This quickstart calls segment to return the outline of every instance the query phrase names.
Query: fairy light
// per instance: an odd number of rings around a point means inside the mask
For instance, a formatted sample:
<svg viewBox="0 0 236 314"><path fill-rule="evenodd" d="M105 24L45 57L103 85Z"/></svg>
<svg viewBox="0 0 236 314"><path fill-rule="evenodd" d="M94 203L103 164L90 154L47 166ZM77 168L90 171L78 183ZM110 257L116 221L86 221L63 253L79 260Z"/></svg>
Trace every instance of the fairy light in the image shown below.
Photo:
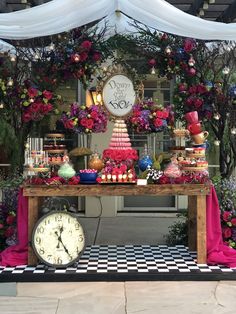
<svg viewBox="0 0 236 314"><path fill-rule="evenodd" d="M16 60L16 58L13 54L10 58L11 63L12 62L15 62Z"/></svg>
<svg viewBox="0 0 236 314"><path fill-rule="evenodd" d="M220 145L220 141L219 140L215 140L214 143L215 146L219 146Z"/></svg>
<svg viewBox="0 0 236 314"><path fill-rule="evenodd" d="M228 75L230 71L229 67L224 67L222 71L223 76L224 75Z"/></svg>
<svg viewBox="0 0 236 314"><path fill-rule="evenodd" d="M231 134L234 135L236 135L236 127L233 127L231 130Z"/></svg>
<svg viewBox="0 0 236 314"><path fill-rule="evenodd" d="M12 85L13 87L13 80L10 78L8 81L7 86L11 87Z"/></svg>
<svg viewBox="0 0 236 314"><path fill-rule="evenodd" d="M155 67L152 67L151 72L152 75L155 75L156 73Z"/></svg>

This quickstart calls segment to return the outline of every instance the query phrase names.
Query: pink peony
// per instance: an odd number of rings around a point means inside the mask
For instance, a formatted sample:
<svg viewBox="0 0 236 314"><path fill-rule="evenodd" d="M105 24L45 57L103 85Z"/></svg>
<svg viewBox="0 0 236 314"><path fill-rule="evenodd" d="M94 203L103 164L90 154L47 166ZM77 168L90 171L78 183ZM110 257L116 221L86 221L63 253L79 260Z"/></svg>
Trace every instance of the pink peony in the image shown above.
<svg viewBox="0 0 236 314"><path fill-rule="evenodd" d="M87 119L86 126L86 128L91 129L93 128L94 122L92 119Z"/></svg>
<svg viewBox="0 0 236 314"><path fill-rule="evenodd" d="M184 41L184 51L188 53L190 53L196 46L196 44L194 40L190 38L186 38Z"/></svg>
<svg viewBox="0 0 236 314"><path fill-rule="evenodd" d="M236 226L236 218L232 218L231 221L232 225L235 226Z"/></svg>
<svg viewBox="0 0 236 314"><path fill-rule="evenodd" d="M157 127L161 127L163 125L163 121L161 119L157 118L154 120L154 126Z"/></svg>

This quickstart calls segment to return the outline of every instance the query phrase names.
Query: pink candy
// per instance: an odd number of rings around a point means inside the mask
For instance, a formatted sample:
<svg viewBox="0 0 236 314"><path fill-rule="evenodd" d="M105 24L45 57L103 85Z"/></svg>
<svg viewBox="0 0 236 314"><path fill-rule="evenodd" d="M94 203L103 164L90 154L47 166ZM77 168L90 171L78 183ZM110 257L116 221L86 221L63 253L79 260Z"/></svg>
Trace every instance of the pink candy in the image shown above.
<svg viewBox="0 0 236 314"><path fill-rule="evenodd" d="M85 170L80 170L80 173L97 173L97 170L93 169L83 169Z"/></svg>

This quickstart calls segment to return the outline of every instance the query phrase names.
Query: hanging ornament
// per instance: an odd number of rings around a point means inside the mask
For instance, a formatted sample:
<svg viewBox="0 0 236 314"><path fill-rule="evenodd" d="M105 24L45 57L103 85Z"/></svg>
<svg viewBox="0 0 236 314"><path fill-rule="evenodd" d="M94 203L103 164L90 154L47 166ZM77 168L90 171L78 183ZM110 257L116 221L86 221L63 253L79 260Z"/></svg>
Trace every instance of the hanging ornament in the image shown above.
<svg viewBox="0 0 236 314"><path fill-rule="evenodd" d="M10 60L11 62L15 62L16 60L16 56L12 55L10 58Z"/></svg>
<svg viewBox="0 0 236 314"><path fill-rule="evenodd" d="M149 66L154 67L156 64L156 60L153 58L149 60L148 61Z"/></svg>
<svg viewBox="0 0 236 314"><path fill-rule="evenodd" d="M192 68L195 64L195 61L191 55L188 62L189 67L190 65Z"/></svg>
<svg viewBox="0 0 236 314"><path fill-rule="evenodd" d="M236 95L236 85L234 85L229 88L229 93L231 97L235 97Z"/></svg>
<svg viewBox="0 0 236 314"><path fill-rule="evenodd" d="M236 127L232 127L234 128L231 128L231 133L232 135L236 135Z"/></svg>
<svg viewBox="0 0 236 314"><path fill-rule="evenodd" d="M165 53L168 54L170 54L172 51L170 47L166 47L165 49Z"/></svg>
<svg viewBox="0 0 236 314"><path fill-rule="evenodd" d="M205 86L208 92L209 91L212 89L213 85L213 83L209 81L205 81Z"/></svg>
<svg viewBox="0 0 236 314"><path fill-rule="evenodd" d="M155 67L152 67L151 72L152 75L155 75L156 73Z"/></svg>
<svg viewBox="0 0 236 314"><path fill-rule="evenodd" d="M220 141L219 140L215 140L214 143L215 146L219 146L220 145Z"/></svg>
<svg viewBox="0 0 236 314"><path fill-rule="evenodd" d="M215 113L213 117L215 120L219 120L220 118L221 117L219 113Z"/></svg>
<svg viewBox="0 0 236 314"><path fill-rule="evenodd" d="M228 75L230 71L229 67L224 67L222 71L223 76L224 75Z"/></svg>

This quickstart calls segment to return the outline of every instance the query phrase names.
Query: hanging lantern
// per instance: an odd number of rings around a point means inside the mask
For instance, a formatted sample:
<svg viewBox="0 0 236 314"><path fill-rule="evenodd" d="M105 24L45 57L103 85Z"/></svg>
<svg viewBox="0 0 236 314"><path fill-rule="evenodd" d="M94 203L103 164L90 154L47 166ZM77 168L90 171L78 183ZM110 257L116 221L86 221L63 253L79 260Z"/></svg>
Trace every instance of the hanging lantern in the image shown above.
<svg viewBox="0 0 236 314"><path fill-rule="evenodd" d="M230 71L229 67L224 67L222 71L223 76L224 75L228 75Z"/></svg>
<svg viewBox="0 0 236 314"><path fill-rule="evenodd" d="M192 67L195 65L195 61L191 55L190 58L188 62L188 65Z"/></svg>

